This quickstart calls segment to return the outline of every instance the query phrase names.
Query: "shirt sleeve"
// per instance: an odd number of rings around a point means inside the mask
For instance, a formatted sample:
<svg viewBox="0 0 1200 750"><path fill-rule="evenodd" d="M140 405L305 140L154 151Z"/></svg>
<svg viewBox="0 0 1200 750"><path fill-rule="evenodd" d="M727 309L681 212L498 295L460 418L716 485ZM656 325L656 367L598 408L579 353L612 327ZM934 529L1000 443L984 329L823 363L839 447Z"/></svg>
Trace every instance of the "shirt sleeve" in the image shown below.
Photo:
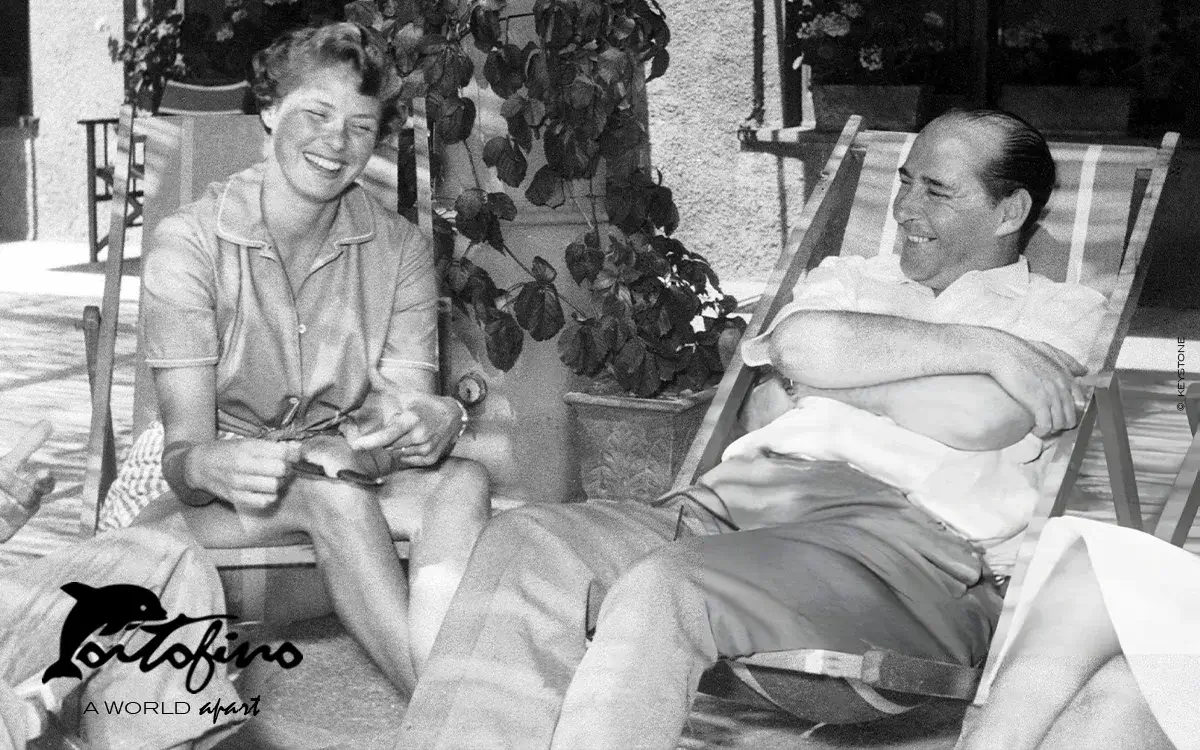
<svg viewBox="0 0 1200 750"><path fill-rule="evenodd" d="M1030 295L1016 328L1012 333L1026 340L1046 343L1069 355L1085 366L1106 309L1106 299L1102 294L1084 285L1047 283L1037 293Z"/></svg>
<svg viewBox="0 0 1200 750"><path fill-rule="evenodd" d="M436 373L438 369L438 336L437 289L432 249L429 243L413 226L405 237L387 337L379 363L380 373L391 378L400 370L415 369Z"/></svg>
<svg viewBox="0 0 1200 750"><path fill-rule="evenodd" d="M180 367L215 364L220 356L216 319L216 287L214 266L204 250L200 232L187 217L176 214L163 220L156 228L143 264L141 283L142 289L140 316L147 364L157 368Z"/></svg>
<svg viewBox="0 0 1200 750"><path fill-rule="evenodd" d="M763 333L742 343L741 350L743 360L747 366L758 366L770 363L769 348L770 337L776 326L788 317L801 311L824 310L856 310L858 269L856 263L859 259L849 260L836 255L826 258L799 281L793 291L792 301L780 310Z"/></svg>

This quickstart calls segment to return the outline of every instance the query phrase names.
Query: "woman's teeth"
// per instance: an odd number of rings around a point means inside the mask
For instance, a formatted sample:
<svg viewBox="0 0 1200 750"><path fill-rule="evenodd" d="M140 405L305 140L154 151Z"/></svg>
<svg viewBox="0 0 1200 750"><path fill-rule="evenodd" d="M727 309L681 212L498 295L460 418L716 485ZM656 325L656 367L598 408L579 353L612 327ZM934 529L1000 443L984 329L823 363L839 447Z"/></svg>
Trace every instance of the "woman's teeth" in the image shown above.
<svg viewBox="0 0 1200 750"><path fill-rule="evenodd" d="M308 162L326 171L335 172L341 167L341 163L312 154L303 154Z"/></svg>
<svg viewBox="0 0 1200 750"><path fill-rule="evenodd" d="M923 237L908 235L907 240L912 243L918 244L922 244L930 242L934 239L933 238L927 237Z"/></svg>

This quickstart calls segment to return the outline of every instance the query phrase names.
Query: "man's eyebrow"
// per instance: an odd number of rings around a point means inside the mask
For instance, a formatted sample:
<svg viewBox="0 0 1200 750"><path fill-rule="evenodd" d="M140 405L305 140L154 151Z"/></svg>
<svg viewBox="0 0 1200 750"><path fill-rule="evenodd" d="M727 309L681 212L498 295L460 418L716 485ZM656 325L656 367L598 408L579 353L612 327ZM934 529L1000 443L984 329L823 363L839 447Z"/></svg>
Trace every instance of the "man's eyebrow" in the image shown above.
<svg viewBox="0 0 1200 750"><path fill-rule="evenodd" d="M936 188L948 191L954 190L954 186L950 184L928 176L922 176L921 181L927 185ZM898 172L902 178L913 179L912 175L906 167L902 165L898 168Z"/></svg>

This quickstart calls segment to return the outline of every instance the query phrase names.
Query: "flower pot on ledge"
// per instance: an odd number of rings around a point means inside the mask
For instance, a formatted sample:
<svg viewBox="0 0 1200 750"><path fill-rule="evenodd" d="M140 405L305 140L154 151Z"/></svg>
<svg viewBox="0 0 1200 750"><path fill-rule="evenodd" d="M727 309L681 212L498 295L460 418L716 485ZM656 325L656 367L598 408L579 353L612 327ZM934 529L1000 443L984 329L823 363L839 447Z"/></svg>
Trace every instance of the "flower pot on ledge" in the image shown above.
<svg viewBox="0 0 1200 750"><path fill-rule="evenodd" d="M573 409L577 426L575 431L583 488L588 500L611 500L649 502L668 491L717 389L710 388L694 395L651 399L569 392L562 397Z"/></svg>
<svg viewBox="0 0 1200 750"><path fill-rule="evenodd" d="M930 86L917 85L813 84L811 88L817 131L840 132L850 115L858 114L864 118L863 127L876 130L917 131L927 118L931 96Z"/></svg>
<svg viewBox="0 0 1200 750"><path fill-rule="evenodd" d="M1101 86L1064 86L1004 84L1001 89L999 103L1000 107L1019 115L1041 130L1051 132L1082 133L1125 134L1128 128L1133 90L1127 87Z"/></svg>

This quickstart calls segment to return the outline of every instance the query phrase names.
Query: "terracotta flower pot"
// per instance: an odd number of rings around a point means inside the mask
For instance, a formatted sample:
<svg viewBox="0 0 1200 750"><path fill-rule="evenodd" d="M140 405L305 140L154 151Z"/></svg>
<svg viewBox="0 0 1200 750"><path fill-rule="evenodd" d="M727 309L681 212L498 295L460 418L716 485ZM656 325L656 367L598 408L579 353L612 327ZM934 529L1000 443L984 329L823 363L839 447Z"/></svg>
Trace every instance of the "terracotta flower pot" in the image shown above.
<svg viewBox="0 0 1200 750"><path fill-rule="evenodd" d="M910 85L812 84L813 104L817 131L840 131L850 115L857 114L864 117L863 127L876 130L893 130L914 132L924 123L928 114L930 91L928 86Z"/></svg>
<svg viewBox="0 0 1200 750"><path fill-rule="evenodd" d="M715 387L691 396L671 398L646 399L622 396L604 396L575 392L567 392L563 398L573 409L577 426L575 431L583 488L589 500L651 501L668 490L677 471L715 393Z"/></svg>

